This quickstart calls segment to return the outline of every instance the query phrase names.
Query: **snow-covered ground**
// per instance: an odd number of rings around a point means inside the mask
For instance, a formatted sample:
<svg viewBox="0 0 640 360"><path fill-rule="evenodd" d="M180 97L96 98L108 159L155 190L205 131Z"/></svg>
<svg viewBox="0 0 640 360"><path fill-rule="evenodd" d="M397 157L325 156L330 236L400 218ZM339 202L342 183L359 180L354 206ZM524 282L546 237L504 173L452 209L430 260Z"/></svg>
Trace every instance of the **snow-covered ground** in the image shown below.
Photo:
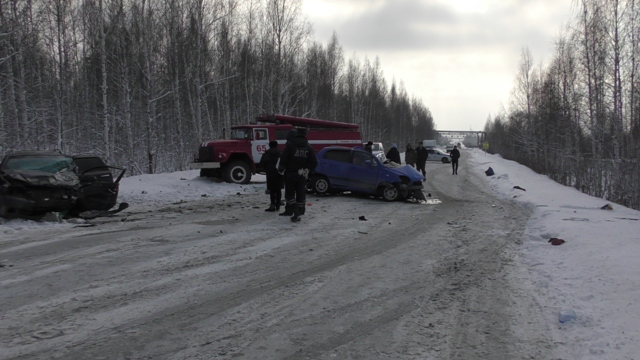
<svg viewBox="0 0 640 360"><path fill-rule="evenodd" d="M567 359L638 359L640 353L640 287L640 212L597 198L583 194L573 188L562 186L513 161L506 160L497 155L487 155L480 151L474 151L472 162L480 172L492 167L496 175L485 178L493 190L504 197L534 205L535 210L527 226L526 235L519 253L520 259L515 275L531 284L531 292L537 295L540 302L556 311L548 313L549 321L556 321L554 339L558 344L558 356ZM562 324L558 322L559 312L572 309L577 319ZM549 239L555 237L567 241L559 246L549 245ZM611 205L611 210L603 209L607 204ZM515 189L514 185L526 190Z"/></svg>
<svg viewBox="0 0 640 360"><path fill-rule="evenodd" d="M640 273L637 266L640 262L640 212L607 201L582 194L574 189L562 186L514 162L474 149L464 149L466 165L460 172L483 172L491 166L496 175L483 177L489 189L505 199L525 203L534 208L519 249L511 276L528 289L541 305L542 317L548 320L554 345L554 357L565 359L637 359L640 353ZM223 197L247 191L256 191L255 184L244 186L221 183L213 187L210 180L198 178L198 170L173 173L129 177L122 180L119 200L130 203L132 208L152 210L171 204L207 198ZM17 220L8 221L0 220L0 253L3 248L2 234L11 235L45 232L52 228L58 230L78 226L77 222L45 223ZM562 323L558 320L559 312L574 311L575 319ZM548 242L552 238L564 239L564 244L555 247ZM252 183L264 182L263 175L255 175ZM0 255L0 265L8 261ZM608 204L612 205L610 209L601 209ZM492 205L487 203L488 212Z"/></svg>

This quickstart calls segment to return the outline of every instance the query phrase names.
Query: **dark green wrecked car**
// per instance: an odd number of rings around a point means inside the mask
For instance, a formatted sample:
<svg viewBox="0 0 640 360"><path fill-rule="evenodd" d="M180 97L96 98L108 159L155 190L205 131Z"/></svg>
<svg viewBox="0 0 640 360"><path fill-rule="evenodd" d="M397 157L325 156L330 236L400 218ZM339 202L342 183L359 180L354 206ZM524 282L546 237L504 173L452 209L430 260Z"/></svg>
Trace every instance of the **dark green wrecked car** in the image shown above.
<svg viewBox="0 0 640 360"><path fill-rule="evenodd" d="M83 156L69 156L58 152L42 151L28 151L7 154L0 164L0 217L9 218L40 218L51 212L62 213L66 217L81 216L82 213L107 211L116 205L119 187L119 181L125 173L124 169L108 166L98 157L93 155ZM112 169L120 173L114 181Z"/></svg>

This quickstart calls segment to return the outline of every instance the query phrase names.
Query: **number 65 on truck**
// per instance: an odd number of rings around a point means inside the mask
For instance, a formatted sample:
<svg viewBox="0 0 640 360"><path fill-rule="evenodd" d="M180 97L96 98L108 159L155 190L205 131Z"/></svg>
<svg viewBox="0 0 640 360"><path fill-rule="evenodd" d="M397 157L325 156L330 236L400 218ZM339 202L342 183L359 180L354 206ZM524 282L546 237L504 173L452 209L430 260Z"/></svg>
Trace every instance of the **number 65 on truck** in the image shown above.
<svg viewBox="0 0 640 360"><path fill-rule="evenodd" d="M264 171L257 167L264 152L268 149L268 145L271 140L276 140L280 149L284 149L288 133L297 128L304 128L308 130L307 139L316 152L328 146L340 146L351 147L362 146L362 138L357 124L339 122L274 114L257 116L255 124L232 126L229 140L212 140L202 144L190 165L190 169L200 169L200 176L221 178L225 181L231 183L246 184L250 182L252 175Z"/></svg>

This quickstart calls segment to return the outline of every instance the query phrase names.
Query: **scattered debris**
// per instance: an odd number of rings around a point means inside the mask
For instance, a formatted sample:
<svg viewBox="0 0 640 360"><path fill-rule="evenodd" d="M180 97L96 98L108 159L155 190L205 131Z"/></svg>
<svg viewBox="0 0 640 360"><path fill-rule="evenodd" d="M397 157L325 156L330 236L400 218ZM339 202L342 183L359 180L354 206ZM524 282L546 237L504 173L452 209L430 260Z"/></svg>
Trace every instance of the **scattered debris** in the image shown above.
<svg viewBox="0 0 640 360"><path fill-rule="evenodd" d="M188 180L185 178L180 178L180 180Z"/></svg>
<svg viewBox="0 0 640 360"><path fill-rule="evenodd" d="M485 172L486 175L489 176L495 175L495 172L494 171L490 166Z"/></svg>
<svg viewBox="0 0 640 360"><path fill-rule="evenodd" d="M366 232L362 231L358 231L358 233L363 234L369 234Z"/></svg>
<svg viewBox="0 0 640 360"><path fill-rule="evenodd" d="M559 238L555 238L556 237L552 238L549 238L551 239L547 242L551 243L551 245L557 246L562 244L565 243L565 240Z"/></svg>
<svg viewBox="0 0 640 360"><path fill-rule="evenodd" d="M201 197L206 197L209 195L206 194L202 194Z"/></svg>
<svg viewBox="0 0 640 360"><path fill-rule="evenodd" d="M83 219L88 220L94 219L98 217L105 217L113 215L118 213L128 208L129 204L124 202L119 204L118 208L111 210L91 210L82 212L78 216Z"/></svg>
<svg viewBox="0 0 640 360"><path fill-rule="evenodd" d="M364 217L366 216L360 216L359 219L361 221L366 221L368 220Z"/></svg>
<svg viewBox="0 0 640 360"><path fill-rule="evenodd" d="M147 194L147 191L143 191L145 190L141 191L141 194Z"/></svg>
<svg viewBox="0 0 640 360"><path fill-rule="evenodd" d="M613 207L609 204L607 204L603 206L599 209L608 210L613 210Z"/></svg>
<svg viewBox="0 0 640 360"><path fill-rule="evenodd" d="M516 189L523 190L521 191L525 191L527 190L518 186L514 186L513 188Z"/></svg>
<svg viewBox="0 0 640 360"><path fill-rule="evenodd" d="M46 213L44 217L44 221L49 222L61 222L63 218L63 216L61 213L57 212L48 212L50 213Z"/></svg>

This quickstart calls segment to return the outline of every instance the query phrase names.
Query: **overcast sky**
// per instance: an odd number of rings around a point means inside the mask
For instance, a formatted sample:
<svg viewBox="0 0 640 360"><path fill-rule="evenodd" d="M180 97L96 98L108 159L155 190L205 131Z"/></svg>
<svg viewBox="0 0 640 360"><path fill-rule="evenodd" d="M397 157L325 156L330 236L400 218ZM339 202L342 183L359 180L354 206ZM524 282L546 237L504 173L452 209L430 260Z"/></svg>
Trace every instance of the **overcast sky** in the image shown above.
<svg viewBox="0 0 640 360"><path fill-rule="evenodd" d="M573 14L572 0L303 0L303 11L313 25L315 40L326 44L335 30L347 60L355 55L363 61L366 56L372 61L378 56L389 86L392 80L403 81L408 94L421 98L432 113L438 130L482 130L489 115L494 116L503 106L507 108L522 49L526 46L530 49L536 64L550 60L555 40Z"/></svg>

